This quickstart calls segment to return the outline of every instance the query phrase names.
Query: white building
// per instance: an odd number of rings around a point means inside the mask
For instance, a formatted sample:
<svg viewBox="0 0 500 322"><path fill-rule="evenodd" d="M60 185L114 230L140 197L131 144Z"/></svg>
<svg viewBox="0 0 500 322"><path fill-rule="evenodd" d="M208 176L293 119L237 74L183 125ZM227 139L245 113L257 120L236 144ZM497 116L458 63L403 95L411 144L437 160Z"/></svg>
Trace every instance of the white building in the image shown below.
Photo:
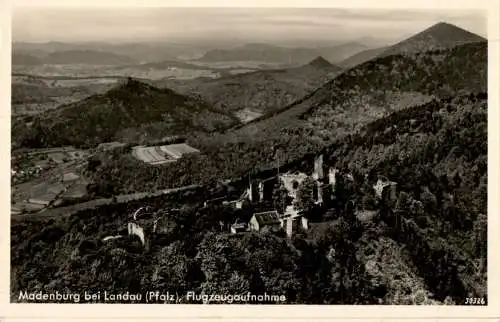
<svg viewBox="0 0 500 322"><path fill-rule="evenodd" d="M272 228L278 228L282 226L279 214L276 210L270 211L255 213L250 220L249 225L249 229L255 231L263 231L261 230L267 227Z"/></svg>

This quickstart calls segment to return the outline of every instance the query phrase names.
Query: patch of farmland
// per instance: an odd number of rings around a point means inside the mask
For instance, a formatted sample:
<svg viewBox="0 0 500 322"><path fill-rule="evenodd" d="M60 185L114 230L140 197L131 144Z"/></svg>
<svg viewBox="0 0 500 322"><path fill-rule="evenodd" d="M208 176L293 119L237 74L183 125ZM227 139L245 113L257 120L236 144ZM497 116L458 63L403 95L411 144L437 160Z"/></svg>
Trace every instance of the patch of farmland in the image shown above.
<svg viewBox="0 0 500 322"><path fill-rule="evenodd" d="M158 146L138 146L133 148L132 155L136 158L142 161L153 165L162 164L169 162L173 162L182 157L183 155L191 153L198 153L199 151L184 143L179 144L175 144Z"/></svg>
<svg viewBox="0 0 500 322"><path fill-rule="evenodd" d="M263 113L258 111L252 110L248 108L246 108L242 110L236 112L235 115L242 123L246 123L258 118L262 116L264 114Z"/></svg>

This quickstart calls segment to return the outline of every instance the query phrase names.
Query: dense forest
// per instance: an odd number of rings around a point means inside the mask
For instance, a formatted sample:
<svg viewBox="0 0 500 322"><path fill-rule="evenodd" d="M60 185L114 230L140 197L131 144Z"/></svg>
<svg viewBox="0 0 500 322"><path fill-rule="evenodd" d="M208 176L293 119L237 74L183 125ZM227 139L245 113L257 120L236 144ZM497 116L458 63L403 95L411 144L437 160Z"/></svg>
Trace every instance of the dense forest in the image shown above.
<svg viewBox="0 0 500 322"><path fill-rule="evenodd" d="M398 289L399 285L391 285L392 276L379 276L376 270L366 270L365 263L372 256L381 256L380 251L367 249L367 245L386 244L391 251L399 251L384 230L383 225L362 225L351 213L339 211L338 218L321 231L302 232L290 240L279 232L233 234L220 231L219 221L231 222L237 213L218 207L201 208L193 204L185 206L177 213L169 214L169 231L157 240L151 250L145 251L136 237L125 237L112 242L100 241L104 236L124 233L127 216L134 210L133 206L109 206L48 222L30 221L13 224L12 231L13 256L12 283L12 301L18 301L19 291L29 288L33 291L92 292L107 290L136 293L153 290L178 294L180 303L187 303L185 296L187 290L207 294L230 294L263 293L285 295L288 303L315 303L400 304L435 303L421 278L416 275L412 264L392 263L388 265L405 265L404 279L398 283L406 283L405 288ZM156 209L174 207L171 201L156 202Z"/></svg>
<svg viewBox="0 0 500 322"><path fill-rule="evenodd" d="M381 216L393 229L392 238L412 251L411 255L419 270L435 294L466 294L472 287L479 295L486 292L487 173L487 97L484 92L434 101L422 106L416 106L371 123L362 134L349 137L343 143L331 146L327 150L332 162L353 171L365 171L367 175L375 173L384 175L397 182L400 190L398 202L393 208L381 209Z"/></svg>
<svg viewBox="0 0 500 322"><path fill-rule="evenodd" d="M94 151L82 175L92 183L88 186L89 198L110 197L126 193L145 192L196 184L202 187L197 191L187 191L123 203L116 198L109 204L54 218L39 216L11 217L11 301L18 302L20 291L98 292L103 291L143 293L149 289L177 295L177 303L192 303L186 297L187 290L202 294L267 294L284 295L288 304L465 304L465 299L472 297L487 300L487 128L487 43L479 41L444 49L379 57L346 70L320 87L284 107L290 98L276 97L280 104L254 103L268 113L244 125L232 113L236 105L228 109L166 89L160 89L131 79L105 93L30 118L13 120L12 149L71 145L88 148L107 141L126 142L125 146L108 151ZM274 185L271 199L256 204L246 200L240 210L227 204L205 203L207 199L225 196L231 201L241 196L250 178L266 178L281 172L302 172L307 178L299 184L294 205L309 221L309 229L298 227L290 238L281 229L231 234L229 228L235 222L248 222L255 212L276 209L282 210L292 202L284 186ZM175 162L154 166L139 161L130 153L135 143L159 144L173 136L180 136L202 153L186 155ZM149 247L143 247L139 238L128 234L127 224L133 211L146 205L160 230L147 235ZM327 167L336 169L335 182L324 188L322 204L314 203L315 183L311 176L315 157L321 154ZM378 194L374 186L383 177L396 186L394 198ZM419 36L446 36L451 29L446 23L439 28L431 28ZM461 38L459 33L450 38L454 44ZM412 48L414 43L406 41L403 47ZM231 101L246 98L229 95Z"/></svg>
<svg viewBox="0 0 500 322"><path fill-rule="evenodd" d="M485 93L472 93L444 99L435 99L428 103L391 114L366 126L357 134L347 136L322 149L327 164L340 169L333 191L333 198L325 203L325 209L311 208L307 212L313 222L310 230L299 232L290 240L281 232L231 234L221 230L221 221L226 227L237 218L248 218L253 206L236 211L222 206L201 207L201 202L190 196L165 197L144 201L159 211L180 207L179 211L168 213L168 232L148 251L142 250L138 240L128 237L112 242L102 243L101 238L123 231L127 217L139 204L111 205L49 222L31 221L12 224L13 273L12 278L13 300L20 289L77 291L111 289L117 291L139 292L150 289L179 294L181 303L187 301L183 296L188 289L201 293L230 293L239 294L268 292L287 296L287 303L336 304L402 304L463 303L465 296L486 297L487 193L487 98ZM374 201L373 183L378 175L383 175L398 184L398 199L394 202ZM371 220L361 222L356 214L367 209L375 211L376 215ZM311 166L308 158L289 167ZM207 175L213 170L206 167Z"/></svg>

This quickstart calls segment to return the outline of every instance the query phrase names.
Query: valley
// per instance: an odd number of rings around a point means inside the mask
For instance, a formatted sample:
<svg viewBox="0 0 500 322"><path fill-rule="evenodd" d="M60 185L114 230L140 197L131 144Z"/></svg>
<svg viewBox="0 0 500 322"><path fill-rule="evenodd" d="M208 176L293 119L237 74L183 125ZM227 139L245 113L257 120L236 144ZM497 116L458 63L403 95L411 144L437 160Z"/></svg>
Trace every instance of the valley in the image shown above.
<svg viewBox="0 0 500 322"><path fill-rule="evenodd" d="M487 298L486 246L487 208L488 40L448 23L438 23L410 37L377 48L355 42L311 48L292 48L260 43L206 50L196 58L179 60L178 56L144 62L109 45L106 50L72 48L37 55L18 52L12 74L11 217L11 286L13 295L29 286L37 290L107 290L135 292L151 288L185 295L187 291L210 294L229 292L236 294L271 292L283 294L291 304L407 304L460 305L465 297ZM179 296L179 303L190 303L186 296Z"/></svg>

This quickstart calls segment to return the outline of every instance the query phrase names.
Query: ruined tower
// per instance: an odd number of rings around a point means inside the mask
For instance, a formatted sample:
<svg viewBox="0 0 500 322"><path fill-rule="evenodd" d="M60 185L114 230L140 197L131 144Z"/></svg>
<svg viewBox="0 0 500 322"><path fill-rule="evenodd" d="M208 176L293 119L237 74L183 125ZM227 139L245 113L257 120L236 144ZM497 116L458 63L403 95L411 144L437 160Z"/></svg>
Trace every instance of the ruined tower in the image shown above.
<svg viewBox="0 0 500 322"><path fill-rule="evenodd" d="M316 180L323 180L324 176L323 165L323 154L321 154L315 158L314 163L313 178Z"/></svg>

